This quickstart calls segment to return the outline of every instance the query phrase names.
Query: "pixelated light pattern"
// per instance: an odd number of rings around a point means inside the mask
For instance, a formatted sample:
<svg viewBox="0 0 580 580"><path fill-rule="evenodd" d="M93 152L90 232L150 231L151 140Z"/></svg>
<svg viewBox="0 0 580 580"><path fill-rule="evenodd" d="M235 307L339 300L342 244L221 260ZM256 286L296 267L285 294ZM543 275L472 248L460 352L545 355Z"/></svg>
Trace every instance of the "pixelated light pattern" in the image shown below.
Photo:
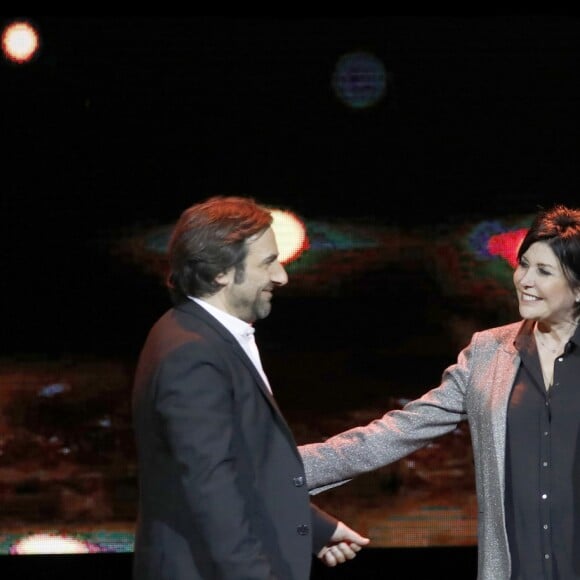
<svg viewBox="0 0 580 580"><path fill-rule="evenodd" d="M522 227L510 228L500 221L496 220L490 221L483 221L474 226L467 237L467 241L470 249L474 256L483 261L489 261L490 259L501 258L504 260L514 269L517 265L517 253L522 242L528 230L526 227Z"/></svg>
<svg viewBox="0 0 580 580"><path fill-rule="evenodd" d="M71 548L78 547L83 551L81 553L130 553L134 551L134 533L130 531L116 531L96 529L85 532L64 533L51 530L46 530L26 533L26 534L0 532L0 555L50 554L61 553L62 548L66 553L78 553L80 552L71 552ZM36 539L48 538L47 543L42 542L41 552L30 545L36 545ZM53 538L63 538L75 540L56 543ZM46 546L51 546L50 552Z"/></svg>
<svg viewBox="0 0 580 580"><path fill-rule="evenodd" d="M273 219L272 226L277 242L279 253L279 261L285 265L298 259L300 255L311 247L305 222L292 211L274 208L270 208ZM168 246L174 224L158 228L152 232L146 232L144 241L147 251L163 257L167 254Z"/></svg>
<svg viewBox="0 0 580 580"><path fill-rule="evenodd" d="M356 109L368 108L378 103L386 93L387 83L387 75L382 61L373 54L366 52L355 52L343 55L337 62L332 79L332 87L339 100L349 107Z"/></svg>
<svg viewBox="0 0 580 580"><path fill-rule="evenodd" d="M99 552L99 548L83 540L70 536L48 533L41 533L37 534L33 534L23 537L13 544L10 549L10 555L16 555L51 554L81 554Z"/></svg>
<svg viewBox="0 0 580 580"><path fill-rule="evenodd" d="M445 223L427 228L408 229L375 223L372 219L365 223L342 221L331 222L304 220L307 239L298 253L286 249L282 257L291 282L283 289L288 295L341 293L349 291L348 281L367 272L383 270L391 264L412 260L428 269L441 286L445 295L469 297L497 310L502 303L510 316L513 308L513 268L521 240L533 216L524 214L493 220L484 220L451 227ZM116 244L114 252L139 265L164 282L167 270L167 245L173 225L166 225L133 233ZM301 244L291 235L295 245Z"/></svg>
<svg viewBox="0 0 580 580"><path fill-rule="evenodd" d="M517 253L522 242L528 230L525 227L517 230L497 235L491 236L488 242L488 249L491 256L499 256L506 260L513 269L517 266Z"/></svg>
<svg viewBox="0 0 580 580"><path fill-rule="evenodd" d="M279 251L279 260L281 264L286 264L295 260L309 247L309 242L306 227L304 223L297 215L290 211L277 209L271 211L273 219L272 228L275 234L276 239Z"/></svg>
<svg viewBox="0 0 580 580"><path fill-rule="evenodd" d="M19 22L14 22L6 26L2 33L2 50L6 59L15 63L20 64L28 62L33 59L39 47L39 35L35 27L28 22L23 21Z"/></svg>

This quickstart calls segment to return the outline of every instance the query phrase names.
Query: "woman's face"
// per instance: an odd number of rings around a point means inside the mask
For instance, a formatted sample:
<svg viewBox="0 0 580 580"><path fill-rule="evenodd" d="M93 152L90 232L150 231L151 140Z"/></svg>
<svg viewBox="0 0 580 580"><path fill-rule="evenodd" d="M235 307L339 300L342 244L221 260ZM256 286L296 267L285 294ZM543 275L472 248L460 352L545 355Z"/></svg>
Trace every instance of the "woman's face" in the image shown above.
<svg viewBox="0 0 580 580"><path fill-rule="evenodd" d="M560 262L548 244L540 241L532 244L523 255L513 274L513 280L519 304L519 312L523 318L551 323L570 322L574 320L574 308L577 295L579 291L575 294L565 276Z"/></svg>

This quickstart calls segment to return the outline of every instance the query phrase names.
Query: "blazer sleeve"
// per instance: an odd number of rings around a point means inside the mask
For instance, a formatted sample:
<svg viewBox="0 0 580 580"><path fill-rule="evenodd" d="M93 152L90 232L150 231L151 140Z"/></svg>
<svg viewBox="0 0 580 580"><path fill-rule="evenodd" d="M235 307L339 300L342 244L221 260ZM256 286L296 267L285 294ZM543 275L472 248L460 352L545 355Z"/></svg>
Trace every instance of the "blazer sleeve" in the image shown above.
<svg viewBox="0 0 580 580"><path fill-rule="evenodd" d="M392 410L366 425L353 428L333 436L321 443L312 443L299 446L305 469L309 489L315 494L345 482L351 478L387 465L428 444L431 440L454 430L460 421L466 419L466 390L469 383L473 353L473 340L458 356L457 362L445 369L439 386L428 391L421 397L409 403L401 410Z"/></svg>

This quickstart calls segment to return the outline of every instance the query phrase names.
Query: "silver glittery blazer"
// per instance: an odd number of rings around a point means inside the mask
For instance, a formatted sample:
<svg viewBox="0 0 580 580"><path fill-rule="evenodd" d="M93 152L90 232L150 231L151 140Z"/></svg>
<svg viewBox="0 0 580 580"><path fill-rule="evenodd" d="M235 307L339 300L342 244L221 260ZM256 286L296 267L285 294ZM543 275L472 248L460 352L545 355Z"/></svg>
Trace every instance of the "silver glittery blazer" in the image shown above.
<svg viewBox="0 0 580 580"><path fill-rule="evenodd" d="M440 385L399 410L394 410L364 426L351 429L328 439L323 443L300 445L309 487L314 494L362 473L368 472L391 463L428 444L432 439L453 431L461 420L468 419L473 448L478 509L478 580L509 580L511 567L505 521L504 504L506 420L509 395L520 363L520 358L514 346L514 340L525 321L474 333L470 342L459 354L456 362L444 371Z"/></svg>

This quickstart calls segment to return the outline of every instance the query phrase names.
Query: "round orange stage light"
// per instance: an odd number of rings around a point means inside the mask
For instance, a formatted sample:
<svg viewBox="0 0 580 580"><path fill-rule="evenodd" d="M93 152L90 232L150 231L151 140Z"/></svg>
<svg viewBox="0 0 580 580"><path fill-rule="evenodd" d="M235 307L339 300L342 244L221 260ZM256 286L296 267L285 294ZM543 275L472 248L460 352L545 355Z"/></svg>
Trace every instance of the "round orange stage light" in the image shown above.
<svg viewBox="0 0 580 580"><path fill-rule="evenodd" d="M34 26L27 22L22 21L18 22L14 22L5 27L2 33L2 38L1 42L4 55L7 59L16 63L23 63L31 60L36 53L40 43L38 33Z"/></svg>

